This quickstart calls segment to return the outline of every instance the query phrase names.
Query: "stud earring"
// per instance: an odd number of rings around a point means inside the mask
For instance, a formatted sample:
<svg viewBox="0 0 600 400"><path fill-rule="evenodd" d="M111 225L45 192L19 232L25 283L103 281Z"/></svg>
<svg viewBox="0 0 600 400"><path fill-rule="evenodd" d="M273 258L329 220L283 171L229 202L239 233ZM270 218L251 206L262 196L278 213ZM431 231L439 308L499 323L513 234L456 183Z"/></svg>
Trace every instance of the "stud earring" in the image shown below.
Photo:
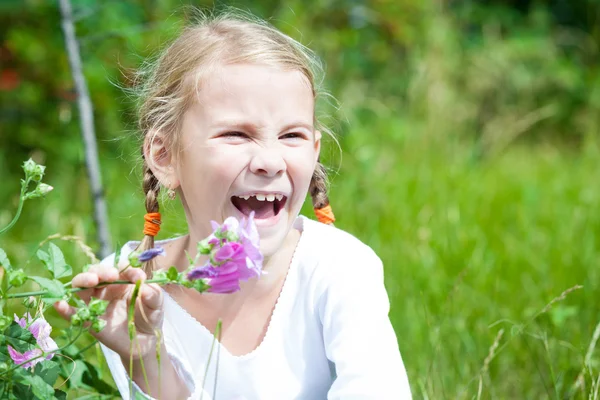
<svg viewBox="0 0 600 400"><path fill-rule="evenodd" d="M176 197L176 191L173 189L168 189L167 194L167 195L170 200L174 200Z"/></svg>

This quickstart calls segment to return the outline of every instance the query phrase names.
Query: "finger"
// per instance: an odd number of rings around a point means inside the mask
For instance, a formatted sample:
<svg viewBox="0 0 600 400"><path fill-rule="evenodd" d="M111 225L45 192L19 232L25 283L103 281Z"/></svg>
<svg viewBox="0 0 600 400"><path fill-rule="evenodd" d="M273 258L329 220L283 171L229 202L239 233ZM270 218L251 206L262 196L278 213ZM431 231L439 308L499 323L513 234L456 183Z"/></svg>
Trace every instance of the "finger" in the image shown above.
<svg viewBox="0 0 600 400"><path fill-rule="evenodd" d="M163 294L162 290L159 285L155 284L146 284L141 287L141 291L140 296L143 305L150 310L157 310L162 308L163 300Z"/></svg>
<svg viewBox="0 0 600 400"><path fill-rule="evenodd" d="M130 264L128 260L127 261L123 260L120 260L117 265L117 270L121 272L122 271L127 268L130 267Z"/></svg>
<svg viewBox="0 0 600 400"><path fill-rule="evenodd" d="M69 305L66 301L62 300L55 303L54 302L54 307L58 314L63 318L69 321L70 321L72 314L73 316L76 312L76 308L73 307Z"/></svg>
<svg viewBox="0 0 600 400"><path fill-rule="evenodd" d="M112 266L98 264L89 268L88 272L97 274L100 282L111 282L117 280L119 276L118 270Z"/></svg>
<svg viewBox="0 0 600 400"><path fill-rule="evenodd" d="M128 268L120 274L121 279L127 280L133 283L134 283L139 280L145 281L147 277L145 272L142 269L138 268Z"/></svg>
<svg viewBox="0 0 600 400"><path fill-rule="evenodd" d="M99 278L98 274L91 272L84 272L75 276L72 281L72 287L79 287L88 288L96 286L99 282Z"/></svg>

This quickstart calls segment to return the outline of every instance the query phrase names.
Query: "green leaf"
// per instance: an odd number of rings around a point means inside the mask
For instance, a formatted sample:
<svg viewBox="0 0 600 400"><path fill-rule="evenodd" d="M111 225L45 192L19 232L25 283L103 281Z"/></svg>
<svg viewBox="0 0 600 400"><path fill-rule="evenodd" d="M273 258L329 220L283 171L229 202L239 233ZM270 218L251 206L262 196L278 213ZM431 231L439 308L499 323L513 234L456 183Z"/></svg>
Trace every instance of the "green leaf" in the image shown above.
<svg viewBox="0 0 600 400"><path fill-rule="evenodd" d="M141 280L137 280L133 291L131 297L128 313L128 329L130 341L133 341L135 334L135 325L134 321L135 313L135 306L140 289L141 284Z"/></svg>
<svg viewBox="0 0 600 400"><path fill-rule="evenodd" d="M10 399L14 398L26 400L34 400L35 396L33 395L31 385L30 387L29 380L31 379L31 375L24 375L21 370L16 370L22 373L13 375L13 382L12 389L14 397L9 397Z"/></svg>
<svg viewBox="0 0 600 400"><path fill-rule="evenodd" d="M46 360L37 364L35 368L34 373L39 376L48 384L53 386L58 378L60 372L60 368L58 363L50 360Z"/></svg>
<svg viewBox="0 0 600 400"><path fill-rule="evenodd" d="M9 328L5 330L4 334L0 335L0 340L3 345L6 343L9 344L18 351L21 352L27 351L30 347L29 344L35 344L36 340L32 334L28 330L23 328L14 321ZM3 351L5 346L4 345L2 349Z"/></svg>
<svg viewBox="0 0 600 400"><path fill-rule="evenodd" d="M41 261L47 266L51 261L50 255L48 253L41 249L39 249L36 254L39 260Z"/></svg>
<svg viewBox="0 0 600 400"><path fill-rule="evenodd" d="M0 266L2 266L7 270L11 269L12 267L8 258L5 251L4 250L0 248Z"/></svg>
<svg viewBox="0 0 600 400"><path fill-rule="evenodd" d="M72 267L66 264L64 256L60 248L53 243L49 243L49 254L40 249L37 253L38 257L45 265L48 270L56 280L57 279L70 276L73 274Z"/></svg>
<svg viewBox="0 0 600 400"><path fill-rule="evenodd" d="M98 393L119 396L118 390L100 378L99 369L95 366L88 362L84 362L85 366L85 369L82 376L82 384L87 385L92 388Z"/></svg>
<svg viewBox="0 0 600 400"><path fill-rule="evenodd" d="M61 282L55 279L53 280L37 276L33 276L28 278L39 284L43 289L47 290L48 293L42 296L43 299L47 298L59 300L66 294L66 290Z"/></svg>
<svg viewBox="0 0 600 400"><path fill-rule="evenodd" d="M54 394L54 398L58 400L66 400L67 398L67 393L61 390L57 389L55 389Z"/></svg>
<svg viewBox="0 0 600 400"><path fill-rule="evenodd" d="M114 268L118 268L118 265L120 257L121 251L121 247L119 242L117 242L116 247L114 261Z"/></svg>
<svg viewBox="0 0 600 400"><path fill-rule="evenodd" d="M33 393L37 398L42 399L47 399L51 398L54 394L54 388L50 385L44 381L42 377L37 375L33 375L30 381Z"/></svg>
<svg viewBox="0 0 600 400"><path fill-rule="evenodd" d="M175 266L171 266L168 271L167 274L167 278L171 281L176 281L178 277L179 274L177 269Z"/></svg>
<svg viewBox="0 0 600 400"><path fill-rule="evenodd" d="M13 388L15 396L20 399L51 399L54 394L54 388L37 375L33 375L28 369L20 368L13 373L13 379L16 384Z"/></svg>

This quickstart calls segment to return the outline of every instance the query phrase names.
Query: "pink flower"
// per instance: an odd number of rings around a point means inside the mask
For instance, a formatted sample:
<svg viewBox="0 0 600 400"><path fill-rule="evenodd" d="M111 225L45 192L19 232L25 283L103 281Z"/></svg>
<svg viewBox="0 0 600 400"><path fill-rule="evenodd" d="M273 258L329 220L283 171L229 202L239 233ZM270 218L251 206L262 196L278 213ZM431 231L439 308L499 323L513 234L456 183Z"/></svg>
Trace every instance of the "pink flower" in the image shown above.
<svg viewBox="0 0 600 400"><path fill-rule="evenodd" d="M263 257L259 249L259 236L253 219L254 213L251 213L248 219L244 219L241 223L236 219L232 217L227 218L221 226L212 220L213 233L205 240L203 249L210 253L209 261L205 265L193 268L187 275L189 280L203 279L209 287L208 291L215 293L231 293L240 289L239 281L261 276Z"/></svg>
<svg viewBox="0 0 600 400"><path fill-rule="evenodd" d="M33 360L22 365L23 368L33 368L38 363L44 360L44 358L40 357L43 353L41 349L37 348L27 351L22 354L17 351L9 345L7 345L8 351L11 358L17 365L24 363L26 361L33 359ZM32 359L36 357L40 358Z"/></svg>
<svg viewBox="0 0 600 400"><path fill-rule="evenodd" d="M34 367L38 363L46 359L51 359L54 355L53 351L59 348L56 343L50 336L52 328L48 322L42 317L33 320L30 314L26 313L25 317L19 319L17 315L13 315L15 320L23 329L28 329L32 334L36 340L38 347L34 349L21 353L16 350L9 345L8 346L9 355L16 364L20 364L26 361L44 354L45 353L50 353L45 357L40 357L30 362L23 365L24 368Z"/></svg>

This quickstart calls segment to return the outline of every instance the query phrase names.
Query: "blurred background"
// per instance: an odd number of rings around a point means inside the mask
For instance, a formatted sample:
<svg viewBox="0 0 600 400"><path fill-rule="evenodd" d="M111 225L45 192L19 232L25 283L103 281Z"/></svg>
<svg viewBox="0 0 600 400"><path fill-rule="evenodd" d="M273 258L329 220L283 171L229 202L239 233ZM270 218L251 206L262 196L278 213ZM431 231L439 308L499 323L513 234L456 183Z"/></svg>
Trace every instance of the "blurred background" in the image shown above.
<svg viewBox="0 0 600 400"><path fill-rule="evenodd" d="M579 399L598 397L600 350L595 349L600 330L600 227L598 171L600 160L600 3L596 0L449 1L417 0L259 0L226 2L232 6L251 11L318 52L327 67L326 87L337 100L319 105L329 127L338 135L341 151L330 141L323 154L331 172L331 199L338 225L372 246L384 261L393 322L416 399ZM41 241L51 234L76 235L96 250L98 246L74 86L62 32L57 0L1 0L0 13L0 227L8 224L16 210L23 161L30 157L47 166L46 182L56 188L46 199L28 202L21 220L0 242L15 264L26 264ZM170 0L72 0L85 76L91 93L112 245L141 237L144 210L140 179L139 143L135 122L135 100L125 92L137 67L175 35L187 20L184 4L213 8L214 2ZM180 206L165 199L162 238L186 232ZM76 270L90 261L75 243L57 242ZM43 267L30 262L32 271ZM307 204L305 215L313 216Z"/></svg>

